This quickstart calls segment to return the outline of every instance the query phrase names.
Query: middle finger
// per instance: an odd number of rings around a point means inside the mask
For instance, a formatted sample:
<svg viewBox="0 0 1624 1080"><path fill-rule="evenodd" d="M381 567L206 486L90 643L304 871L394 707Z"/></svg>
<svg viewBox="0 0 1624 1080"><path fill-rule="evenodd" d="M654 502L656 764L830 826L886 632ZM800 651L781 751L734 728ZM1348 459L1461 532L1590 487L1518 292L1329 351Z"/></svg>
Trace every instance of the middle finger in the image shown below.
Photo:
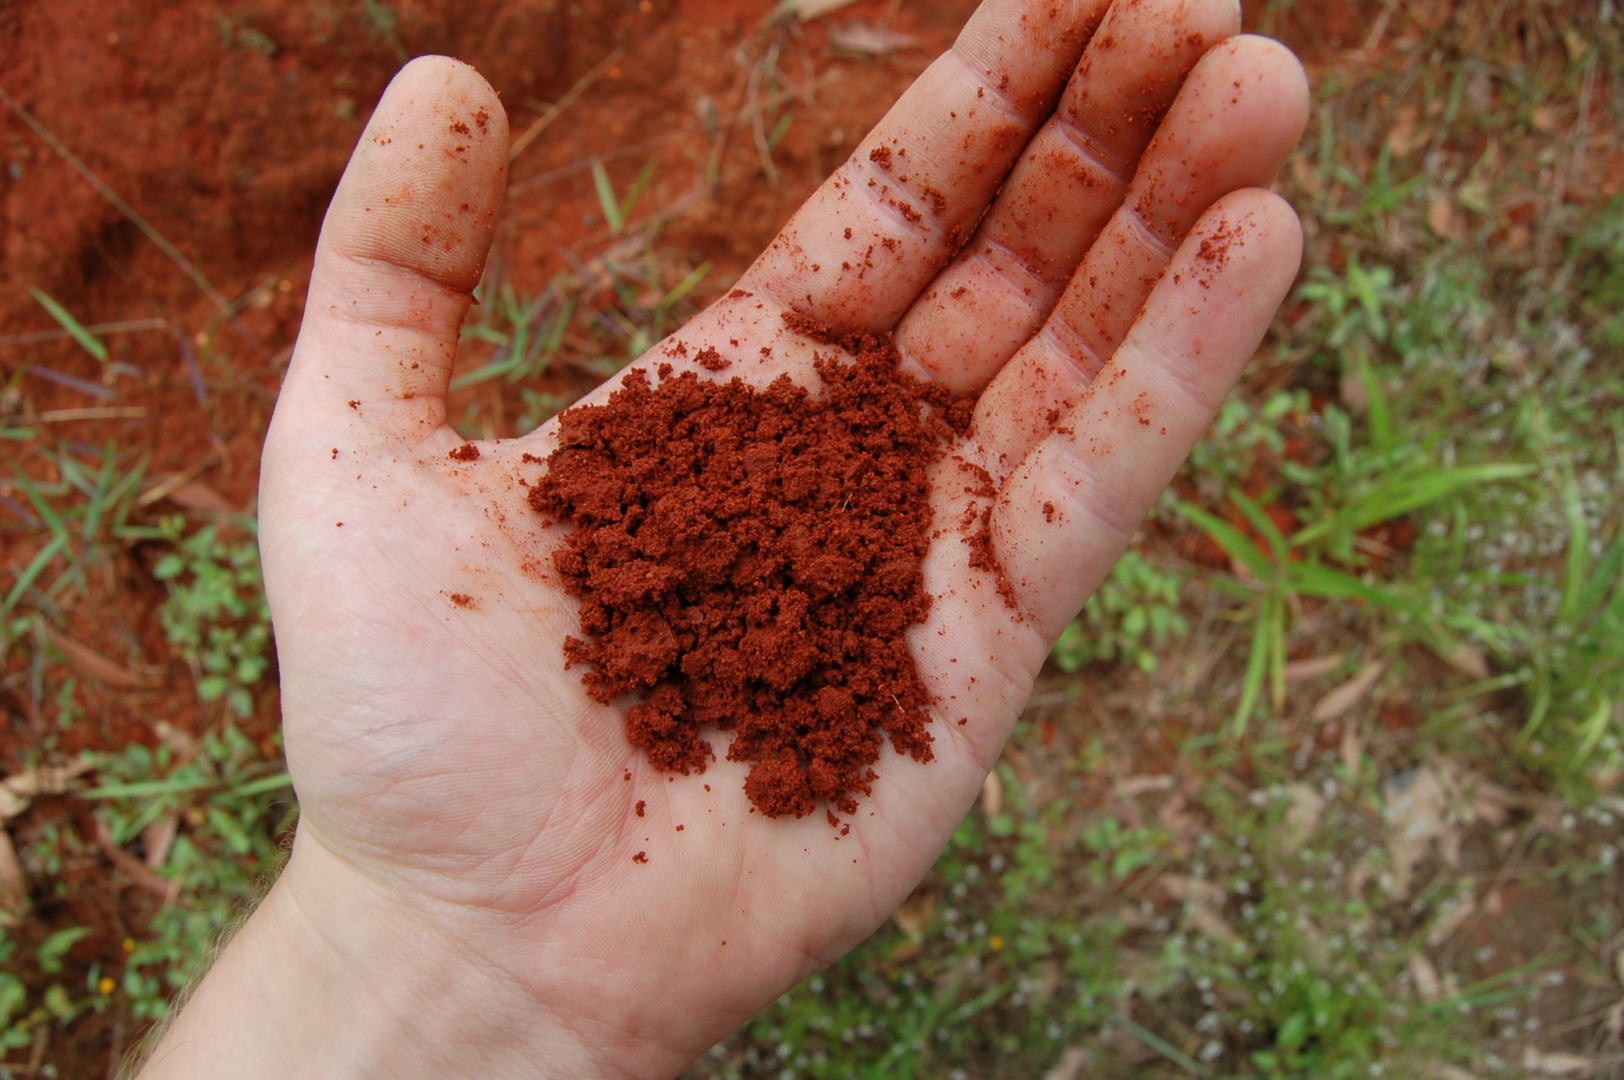
<svg viewBox="0 0 1624 1080"><path fill-rule="evenodd" d="M1212 45L1240 31L1240 13L1235 0L1116 0L1089 44L1057 110L1031 142L967 247L935 280L904 317L896 333L907 369L962 391L979 390L1045 321L1083 256L1122 201L1140 157L1194 65Z"/></svg>

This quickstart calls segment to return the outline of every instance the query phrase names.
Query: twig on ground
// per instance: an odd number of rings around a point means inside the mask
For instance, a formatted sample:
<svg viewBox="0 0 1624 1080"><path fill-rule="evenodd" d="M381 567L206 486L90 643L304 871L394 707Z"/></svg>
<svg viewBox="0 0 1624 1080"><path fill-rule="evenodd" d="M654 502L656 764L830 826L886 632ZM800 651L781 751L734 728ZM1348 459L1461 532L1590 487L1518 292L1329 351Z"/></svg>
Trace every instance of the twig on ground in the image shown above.
<svg viewBox="0 0 1624 1080"><path fill-rule="evenodd" d="M533 142L601 76L624 55L624 47L617 47L573 85L518 137L514 139L510 149L509 162L515 159Z"/></svg>

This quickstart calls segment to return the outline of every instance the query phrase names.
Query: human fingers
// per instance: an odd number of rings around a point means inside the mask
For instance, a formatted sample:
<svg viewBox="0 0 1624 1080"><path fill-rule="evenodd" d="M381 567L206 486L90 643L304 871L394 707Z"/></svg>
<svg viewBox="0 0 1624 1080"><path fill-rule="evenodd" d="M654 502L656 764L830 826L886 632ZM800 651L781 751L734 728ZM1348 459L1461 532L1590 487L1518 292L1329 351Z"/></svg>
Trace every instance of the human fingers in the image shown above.
<svg viewBox="0 0 1624 1080"><path fill-rule="evenodd" d="M279 424L357 425L416 442L442 429L445 415L444 397L455 358L459 330L487 257L494 227L504 202L509 139L505 113L493 90L472 67L446 57L422 57L401 68L378 104L345 171L322 227L303 323L277 409Z"/></svg>
<svg viewBox="0 0 1624 1080"><path fill-rule="evenodd" d="M1291 206L1265 190L1250 189L1229 194L1208 210L1185 240L1109 364L1069 409L1053 419L1050 431L1003 482L990 521L993 548L1024 612L1032 618L1044 640L1052 640L1091 594L1210 421L1256 347L1295 277L1301 258L1301 229ZM1043 388L1031 388L1027 401L1006 396L1003 408L1030 409Z"/></svg>
<svg viewBox="0 0 1624 1080"><path fill-rule="evenodd" d="M921 290L968 236L1034 131L1047 117L1108 3L1103 0L985 0L951 47L924 72L842 166L818 189L740 281L739 290L769 297L779 306L847 330L890 330Z"/></svg>
<svg viewBox="0 0 1624 1080"><path fill-rule="evenodd" d="M1112 354L1190 227L1205 210L1229 191L1268 186L1299 137L1306 119L1308 91L1301 66L1287 48L1267 39L1244 35L1221 44L1199 62L1143 159L1122 204L1084 258L1046 324L992 380L977 407L982 433L995 459L1011 467L1047 432L1046 415L1073 402ZM1013 400L1037 411L1023 415L1007 407Z"/></svg>
<svg viewBox="0 0 1624 1080"><path fill-rule="evenodd" d="M898 326L897 337L906 370L942 381L958 392L978 390L1043 324L1085 253L1119 206L1140 158L1191 69L1210 46L1239 32L1240 12L1235 0L1116 0L1093 36L1058 108L1028 146L970 242L910 308Z"/></svg>

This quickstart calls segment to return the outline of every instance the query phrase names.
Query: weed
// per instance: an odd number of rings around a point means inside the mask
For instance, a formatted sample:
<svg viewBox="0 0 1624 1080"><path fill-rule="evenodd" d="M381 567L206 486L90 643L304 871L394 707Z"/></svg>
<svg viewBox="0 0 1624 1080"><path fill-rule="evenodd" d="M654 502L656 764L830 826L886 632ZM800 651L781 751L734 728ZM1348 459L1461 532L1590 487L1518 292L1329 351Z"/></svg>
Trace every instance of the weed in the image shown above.
<svg viewBox="0 0 1624 1080"><path fill-rule="evenodd" d="M106 345L50 296L39 289L31 286L29 290L31 294L78 344L99 361L105 364L110 359Z"/></svg>
<svg viewBox="0 0 1624 1080"><path fill-rule="evenodd" d="M99 770L101 784L82 795L98 802L96 817L106 826L111 843L119 846L144 837L151 857L154 834L173 837L157 874L174 885L171 897L152 913L146 937L125 942L126 960L119 985L134 1016L145 1021L165 1015L170 997L186 984L223 929L249 908L286 855L278 843L292 825L291 804L284 798L290 782L279 757L267 754L228 723L197 741L173 740L154 749L136 743L102 761Z"/></svg>
<svg viewBox="0 0 1624 1080"><path fill-rule="evenodd" d="M1125 660L1148 672L1155 669L1158 655L1167 645L1187 632L1188 626L1178 607L1182 575L1175 570L1160 571L1132 548L1117 561L1108 577L1089 599L1078 619L1064 630L1050 656L1061 670L1072 674L1091 662Z"/></svg>
<svg viewBox="0 0 1624 1080"><path fill-rule="evenodd" d="M167 637L192 666L200 699L209 703L223 698L238 716L252 716L254 706L253 690L271 666L271 636L269 607L264 594L254 520L246 517L228 526L209 524L188 536L180 536L185 519L177 516L165 519L158 533L176 541L174 550L159 558L152 575L169 586L170 594L159 615Z"/></svg>
<svg viewBox="0 0 1624 1080"><path fill-rule="evenodd" d="M119 546L115 542L133 511L144 470L139 463L131 465L127 455L109 442L92 465L70 452L53 453L35 446L57 475L53 482L34 479L14 463L9 487L23 496L43 539L0 598L0 659L20 640L42 640L43 627L58 617L63 606L85 595L109 574Z"/></svg>

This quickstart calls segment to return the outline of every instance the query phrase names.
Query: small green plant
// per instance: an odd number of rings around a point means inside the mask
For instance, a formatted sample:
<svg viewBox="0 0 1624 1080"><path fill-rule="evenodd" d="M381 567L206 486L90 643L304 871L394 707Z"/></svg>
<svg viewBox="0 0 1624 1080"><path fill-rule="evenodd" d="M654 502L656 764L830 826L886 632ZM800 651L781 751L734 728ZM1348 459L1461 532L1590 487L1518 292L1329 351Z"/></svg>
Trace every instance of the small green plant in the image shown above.
<svg viewBox="0 0 1624 1080"><path fill-rule="evenodd" d="M32 966L20 962L18 944L4 927L0 927L0 1057L7 1051L28 1047L36 1041L36 1030L44 1025L66 1023L87 1010L102 1011L108 1002L94 979L88 986L86 994L76 999L63 980L64 958L73 945L92 933L86 926L68 926L48 936L33 949ZM46 983L35 999L20 973L31 969Z"/></svg>
<svg viewBox="0 0 1624 1080"><path fill-rule="evenodd" d="M172 740L154 748L134 743L100 765L101 784L82 795L98 802L96 816L106 825L111 842L120 846L146 836L156 823L168 822L172 841L157 875L174 883L173 900L154 909L147 934L128 943L128 955L120 985L138 1019L155 1019L167 1013L170 996L185 985L227 926L253 904L263 882L284 858L279 842L291 827L294 814L286 796L290 781L279 755L267 755L234 726L227 723L194 743Z"/></svg>
<svg viewBox="0 0 1624 1080"><path fill-rule="evenodd" d="M1174 570L1160 570L1131 548L1121 556L1104 582L1088 600L1078 618L1063 631L1050 656L1061 670L1072 674L1090 662L1124 660L1147 672L1155 670L1157 657L1169 642L1187 633L1188 625L1179 611L1179 595L1184 575Z"/></svg>
<svg viewBox="0 0 1624 1080"><path fill-rule="evenodd" d="M106 345L81 323L56 300L36 287L30 286L28 291L35 299L72 338L101 363L106 364L109 360L109 353Z"/></svg>
<svg viewBox="0 0 1624 1080"><path fill-rule="evenodd" d="M522 433L532 429L565 402L555 394L524 385L546 375L559 363L602 379L641 356L695 310L688 298L711 271L708 262L695 268L652 247L652 228L631 233L623 216L613 216L617 241L588 263L558 274L540 294L526 300L493 262L477 291L479 320L463 328L462 340L487 343L492 350L479 364L455 375L450 388L458 391L500 379L509 386L517 385L526 404L518 420ZM618 202L611 191L601 192L618 215L629 213L641 191L635 187Z"/></svg>
<svg viewBox="0 0 1624 1080"><path fill-rule="evenodd" d="M504 282L490 296L482 284L480 302L481 320L464 328L463 339L484 341L495 346L495 350L483 365L454 377L451 388L460 389L500 377L511 384L546 373L551 364L575 310L575 300L562 295L557 283L531 301L522 301L510 283Z"/></svg>
<svg viewBox="0 0 1624 1080"><path fill-rule="evenodd" d="M153 569L153 576L169 585L170 595L159 614L167 637L195 669L199 696L206 702L224 699L238 716L251 716L255 705L252 691L272 665L270 615L261 577L255 522L249 517L229 526L211 524L176 540L176 549L164 555ZM184 528L184 518L174 517L159 527L166 535L175 536Z"/></svg>
<svg viewBox="0 0 1624 1080"><path fill-rule="evenodd" d="M595 189L605 220L614 236L619 236L625 232L633 210L652 179L657 162L653 160L648 161L623 196L617 195L601 159L594 158L591 165Z"/></svg>
<svg viewBox="0 0 1624 1080"><path fill-rule="evenodd" d="M93 465L73 454L45 452L59 478L52 482L39 481L14 467L10 485L26 498L37 532L44 540L0 595L0 660L13 642L43 637L43 628L64 604L91 591L96 575L107 570L118 548L111 540L122 534L140 488L144 470L109 442Z"/></svg>

